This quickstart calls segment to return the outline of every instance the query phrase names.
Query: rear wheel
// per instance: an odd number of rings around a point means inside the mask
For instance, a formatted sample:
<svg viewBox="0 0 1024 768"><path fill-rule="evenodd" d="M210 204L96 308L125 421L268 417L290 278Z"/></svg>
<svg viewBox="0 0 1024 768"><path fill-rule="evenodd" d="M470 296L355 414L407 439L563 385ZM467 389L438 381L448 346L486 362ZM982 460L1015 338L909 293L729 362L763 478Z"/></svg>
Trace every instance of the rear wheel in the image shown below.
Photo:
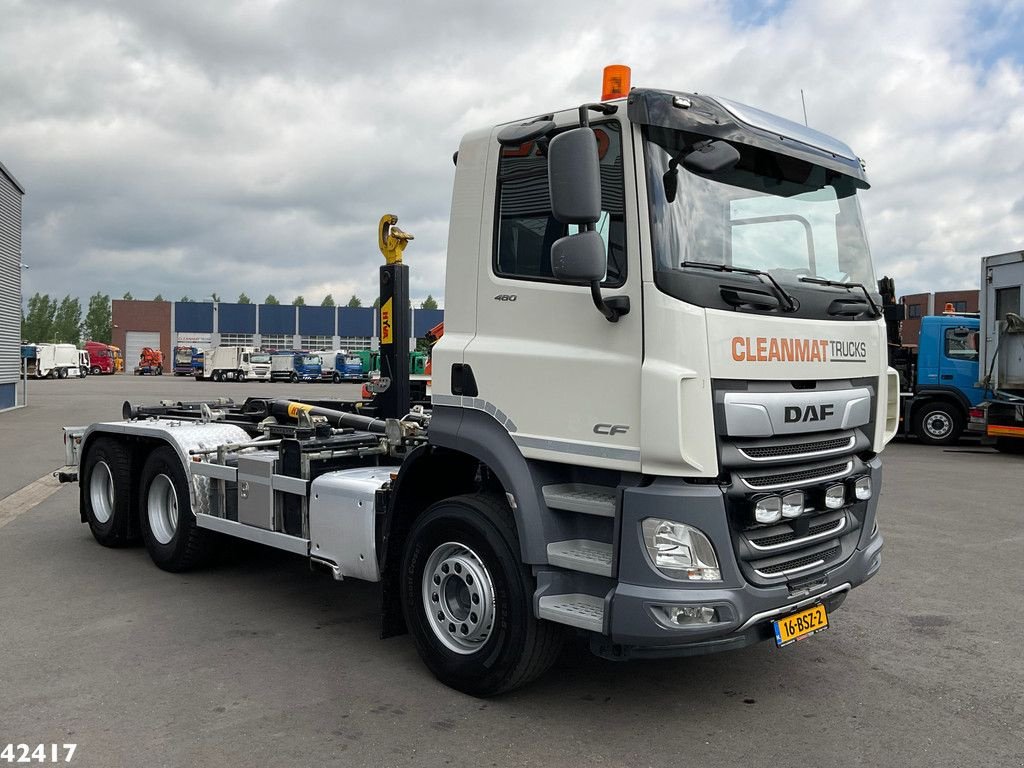
<svg viewBox="0 0 1024 768"><path fill-rule="evenodd" d="M292 383L297 383L299 379L297 373L293 372L292 372L289 377L289 381Z"/></svg>
<svg viewBox="0 0 1024 768"><path fill-rule="evenodd" d="M90 530L97 542L104 546L115 547L131 543L129 536L129 525L131 497L130 464L125 448L116 441L108 438L100 438L91 447L84 463L82 477L82 503Z"/></svg>
<svg viewBox="0 0 1024 768"><path fill-rule="evenodd" d="M198 527L195 516L192 512L187 478L180 459L171 447L161 447L152 452L145 463L142 473L139 502L142 533L148 551L155 564L162 569L173 572L185 571L201 563L207 556L211 542L212 533Z"/></svg>
<svg viewBox="0 0 1024 768"><path fill-rule="evenodd" d="M545 672L556 658L565 635L564 627L534 618L532 603L535 582L528 568L520 561L519 544L511 511L501 499L482 494L455 497L437 503L415 521L406 541L402 565L402 601L404 615L421 658L442 683L474 696L491 696L519 687Z"/></svg>
<svg viewBox="0 0 1024 768"><path fill-rule="evenodd" d="M214 371L212 375L212 380L215 382L221 382L223 378L221 371Z"/></svg>
<svg viewBox="0 0 1024 768"><path fill-rule="evenodd" d="M57 379L66 379L68 375L68 371L64 368L57 369Z"/></svg>
<svg viewBox="0 0 1024 768"><path fill-rule="evenodd" d="M156 375L160 376L163 374L163 370L162 366L157 366L156 369Z"/></svg>
<svg viewBox="0 0 1024 768"><path fill-rule="evenodd" d="M957 407L950 403L941 401L931 401L919 406L914 416L914 432L923 443L934 445L947 445L957 442L964 428L964 421Z"/></svg>
<svg viewBox="0 0 1024 768"><path fill-rule="evenodd" d="M339 383L341 380L341 378L337 372L335 372L332 377L333 384L334 383Z"/></svg>

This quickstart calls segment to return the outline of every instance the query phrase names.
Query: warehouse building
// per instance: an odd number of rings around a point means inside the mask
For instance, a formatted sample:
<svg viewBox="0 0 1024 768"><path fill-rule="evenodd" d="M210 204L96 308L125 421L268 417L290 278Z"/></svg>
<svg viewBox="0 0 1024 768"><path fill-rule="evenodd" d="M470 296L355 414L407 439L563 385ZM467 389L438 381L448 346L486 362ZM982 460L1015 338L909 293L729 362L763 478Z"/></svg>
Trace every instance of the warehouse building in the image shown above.
<svg viewBox="0 0 1024 768"><path fill-rule="evenodd" d="M0 410L11 408L17 404L17 387L21 366L21 309L22 303L21 288L22 266L21 240L23 187L4 165L0 162Z"/></svg>
<svg viewBox="0 0 1024 768"><path fill-rule="evenodd" d="M338 349L355 350L376 348L379 318L376 308L362 308L196 302L113 300L112 304L113 344L123 349L126 371L130 372L136 364L143 347L160 348L167 360L174 346L185 345L203 348L225 345L250 346L270 350L288 349L317 351ZM432 328L443 320L443 310L416 309L411 311L414 338L421 338Z"/></svg>

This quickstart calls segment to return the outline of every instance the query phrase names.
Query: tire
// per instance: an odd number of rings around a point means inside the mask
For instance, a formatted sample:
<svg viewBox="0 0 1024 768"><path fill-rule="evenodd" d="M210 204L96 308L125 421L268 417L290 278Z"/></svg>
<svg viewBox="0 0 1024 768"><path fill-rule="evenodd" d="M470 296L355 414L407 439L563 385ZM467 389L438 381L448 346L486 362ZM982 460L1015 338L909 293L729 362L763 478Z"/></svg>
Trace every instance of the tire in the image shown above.
<svg viewBox="0 0 1024 768"><path fill-rule="evenodd" d="M108 547L118 547L134 543L129 536L129 523L131 512L131 483L130 462L125 447L111 438L99 438L91 448L84 463L82 475L82 504L91 533L99 544Z"/></svg>
<svg viewBox="0 0 1024 768"><path fill-rule="evenodd" d="M491 696L517 688L544 673L556 659L566 633L563 626L534 618L533 609L534 577L520 559L520 548L511 511L502 500L486 494L451 497L432 506L415 521L405 543L402 561L401 597L404 616L422 660L442 683L472 696Z"/></svg>
<svg viewBox="0 0 1024 768"><path fill-rule="evenodd" d="M333 375L332 380L334 384L340 383L341 379L341 378L337 372L336 371Z"/></svg>
<svg viewBox="0 0 1024 768"><path fill-rule="evenodd" d="M292 372L289 377L289 381L292 383L297 383L299 379L297 373L293 372Z"/></svg>
<svg viewBox="0 0 1024 768"><path fill-rule="evenodd" d="M140 523L144 542L153 562L161 569L171 572L186 571L204 562L210 549L212 533L198 527L192 512L187 478L179 456L171 447L156 448L149 456L142 470L139 499Z"/></svg>
<svg viewBox="0 0 1024 768"><path fill-rule="evenodd" d="M157 366L156 369L156 375L158 376L162 376L163 372L163 370L162 366Z"/></svg>
<svg viewBox="0 0 1024 768"><path fill-rule="evenodd" d="M957 442L964 429L964 419L956 405L940 400L936 400L919 405L915 410L913 424L915 433L921 442L930 445L949 445Z"/></svg>
<svg viewBox="0 0 1024 768"><path fill-rule="evenodd" d="M1002 437L995 440L995 448L1000 452L1008 454L1024 454L1024 439L1018 438L1012 438Z"/></svg>
<svg viewBox="0 0 1024 768"><path fill-rule="evenodd" d="M245 371L240 370L235 373L235 380L239 382L244 382L246 379Z"/></svg>
<svg viewBox="0 0 1024 768"><path fill-rule="evenodd" d="M68 372L66 368L57 369L57 379L66 379L68 376Z"/></svg>
<svg viewBox="0 0 1024 768"><path fill-rule="evenodd" d="M218 370L213 372L211 377L213 381L218 383L222 381L223 377L222 372Z"/></svg>
<svg viewBox="0 0 1024 768"><path fill-rule="evenodd" d="M100 375L101 373L101 369L97 366L93 366L91 369L91 373L94 375Z"/></svg>

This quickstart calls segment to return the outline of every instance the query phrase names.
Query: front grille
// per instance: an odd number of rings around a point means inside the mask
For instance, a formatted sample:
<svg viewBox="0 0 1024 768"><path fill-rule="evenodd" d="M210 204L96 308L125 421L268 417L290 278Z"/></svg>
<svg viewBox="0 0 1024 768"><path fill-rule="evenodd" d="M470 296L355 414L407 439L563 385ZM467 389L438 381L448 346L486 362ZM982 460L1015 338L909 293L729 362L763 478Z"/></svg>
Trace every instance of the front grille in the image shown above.
<svg viewBox="0 0 1024 768"><path fill-rule="evenodd" d="M758 537L748 533L747 537L750 542L760 548L769 548L796 541L798 539L802 539L837 533L843 529L846 521L845 513L837 518L833 518L810 525L806 533L801 535L791 528L790 530L780 533L763 537Z"/></svg>
<svg viewBox="0 0 1024 768"><path fill-rule="evenodd" d="M839 477L849 472L852 468L852 462L846 462L810 469L774 474L742 477L743 482L750 488L758 490L767 490L800 484L818 482Z"/></svg>
<svg viewBox="0 0 1024 768"><path fill-rule="evenodd" d="M773 576L785 573L801 571L807 569L813 565L825 565L838 556L841 551L841 547L837 545L819 553L810 554L780 563L755 568L756 572L763 576Z"/></svg>
<svg viewBox="0 0 1024 768"><path fill-rule="evenodd" d="M758 460L826 453L852 448L856 437L850 436L819 441L784 445L756 446L739 446L740 453L753 460Z"/></svg>

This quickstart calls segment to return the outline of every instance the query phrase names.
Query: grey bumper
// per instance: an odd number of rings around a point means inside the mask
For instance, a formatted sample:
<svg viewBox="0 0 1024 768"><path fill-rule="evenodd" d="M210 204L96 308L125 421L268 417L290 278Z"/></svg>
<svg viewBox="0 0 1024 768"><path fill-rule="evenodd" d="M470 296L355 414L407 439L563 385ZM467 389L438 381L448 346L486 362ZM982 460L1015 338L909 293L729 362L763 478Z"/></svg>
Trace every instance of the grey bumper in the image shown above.
<svg viewBox="0 0 1024 768"><path fill-rule="evenodd" d="M875 524L876 494L860 511L863 518L849 556L838 564L796 579L769 586L756 585L745 579L737 561L722 491L715 485L699 485L664 479L645 487L625 491L619 550L618 582L608 602L608 635L592 638L595 653L612 658L695 655L739 648L774 636L770 620L821 601L832 611L841 605L849 591L872 577L880 569L883 540ZM680 582L667 579L653 569L639 534L641 519L655 517L683 522L701 529L714 545L722 574L721 582ZM681 627L671 625L658 615L657 606L708 606L716 609L715 623ZM881 485L880 464L876 460L869 464L876 489Z"/></svg>

